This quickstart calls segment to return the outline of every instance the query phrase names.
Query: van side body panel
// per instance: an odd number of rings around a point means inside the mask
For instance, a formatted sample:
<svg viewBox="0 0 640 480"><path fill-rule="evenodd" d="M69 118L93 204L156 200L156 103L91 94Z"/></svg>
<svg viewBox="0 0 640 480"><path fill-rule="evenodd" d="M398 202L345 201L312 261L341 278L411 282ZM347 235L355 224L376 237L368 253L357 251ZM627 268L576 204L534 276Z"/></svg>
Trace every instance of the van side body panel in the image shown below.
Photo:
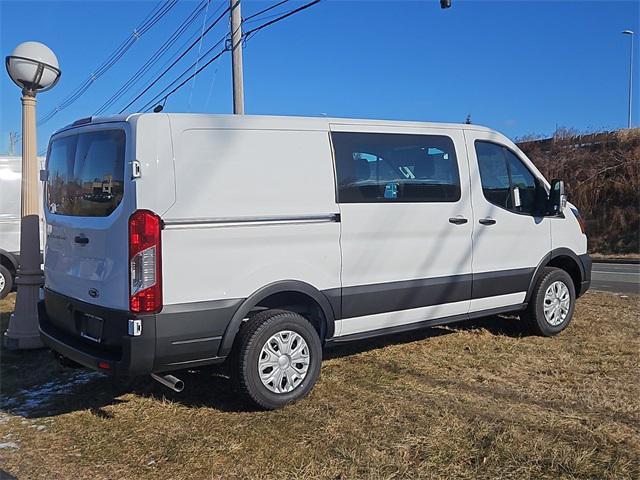
<svg viewBox="0 0 640 480"><path fill-rule="evenodd" d="M164 215L163 247L164 291L166 305L189 303L217 299L244 298L266 285L281 280L302 280L321 290L340 287L340 250L338 240L341 225L332 219L339 211L334 199L333 172L327 131L304 131L202 128L191 128L172 117L172 128L174 136L177 194L175 203ZM193 281L194 272L198 272L198 281Z"/></svg>

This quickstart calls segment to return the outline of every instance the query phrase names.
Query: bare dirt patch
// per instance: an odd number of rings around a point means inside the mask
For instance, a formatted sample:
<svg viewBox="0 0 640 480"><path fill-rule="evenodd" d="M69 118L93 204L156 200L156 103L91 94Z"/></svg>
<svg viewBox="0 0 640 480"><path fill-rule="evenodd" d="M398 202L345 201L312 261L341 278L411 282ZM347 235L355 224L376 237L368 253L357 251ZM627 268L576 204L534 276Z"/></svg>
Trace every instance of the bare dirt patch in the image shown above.
<svg viewBox="0 0 640 480"><path fill-rule="evenodd" d="M326 352L320 380L309 398L281 411L260 413L237 401L226 378L213 369L181 373L187 388L178 395L145 378L120 383L82 370L60 371L47 352L2 352L1 365L0 468L19 478L409 478L640 478L640 297L591 292L579 300L574 321L567 331L551 339L522 335L516 317L492 317L472 322L352 344ZM3 329L13 305L11 299L1 302Z"/></svg>

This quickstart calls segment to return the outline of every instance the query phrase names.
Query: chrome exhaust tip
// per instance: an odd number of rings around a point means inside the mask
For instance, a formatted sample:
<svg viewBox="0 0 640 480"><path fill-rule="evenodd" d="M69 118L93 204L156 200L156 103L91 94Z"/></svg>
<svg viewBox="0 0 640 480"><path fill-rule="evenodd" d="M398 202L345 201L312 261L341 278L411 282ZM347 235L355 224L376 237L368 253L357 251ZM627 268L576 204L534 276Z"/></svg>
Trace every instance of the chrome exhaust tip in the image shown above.
<svg viewBox="0 0 640 480"><path fill-rule="evenodd" d="M172 375L159 375L152 373L151 376L156 381L178 393L182 392L184 388L184 382Z"/></svg>

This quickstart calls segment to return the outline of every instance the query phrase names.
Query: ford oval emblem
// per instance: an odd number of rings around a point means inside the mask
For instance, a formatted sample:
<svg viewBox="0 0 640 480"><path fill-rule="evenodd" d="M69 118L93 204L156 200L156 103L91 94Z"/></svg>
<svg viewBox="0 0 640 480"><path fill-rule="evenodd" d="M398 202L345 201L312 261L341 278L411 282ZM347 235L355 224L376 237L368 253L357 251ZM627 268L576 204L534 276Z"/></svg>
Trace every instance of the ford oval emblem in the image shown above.
<svg viewBox="0 0 640 480"><path fill-rule="evenodd" d="M93 298L97 298L99 295L98 289L92 288L88 290L89 296L91 296Z"/></svg>

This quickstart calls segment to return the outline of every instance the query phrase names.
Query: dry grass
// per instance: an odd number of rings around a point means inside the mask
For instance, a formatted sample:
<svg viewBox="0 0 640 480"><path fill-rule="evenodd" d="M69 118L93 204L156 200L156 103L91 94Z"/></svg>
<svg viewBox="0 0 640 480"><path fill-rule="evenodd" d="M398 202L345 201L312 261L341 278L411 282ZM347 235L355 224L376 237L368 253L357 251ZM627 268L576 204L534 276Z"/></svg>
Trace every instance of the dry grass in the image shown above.
<svg viewBox="0 0 640 480"><path fill-rule="evenodd" d="M17 446L0 449L0 467L20 478L347 478L640 478L640 448L640 306L638 297L623 297L602 293L589 293L579 301L574 322L565 333L550 339L519 335L517 319L494 317L450 328L438 328L346 346L328 352L320 380L309 398L279 412L256 412L236 402L225 378L211 371L183 374L188 388L181 394L175 394L145 378L121 385L100 376L57 372L45 352L3 354L2 377L4 400L0 422L0 442L11 442ZM45 395L43 384L51 391L73 380L78 384Z"/></svg>
<svg viewBox="0 0 640 480"><path fill-rule="evenodd" d="M609 254L640 253L640 155L640 129L631 129L614 132L604 132L582 135L575 131L559 129L553 139L521 143L520 147L548 179L560 178L565 180L570 201L577 206L586 223L589 251Z"/></svg>

